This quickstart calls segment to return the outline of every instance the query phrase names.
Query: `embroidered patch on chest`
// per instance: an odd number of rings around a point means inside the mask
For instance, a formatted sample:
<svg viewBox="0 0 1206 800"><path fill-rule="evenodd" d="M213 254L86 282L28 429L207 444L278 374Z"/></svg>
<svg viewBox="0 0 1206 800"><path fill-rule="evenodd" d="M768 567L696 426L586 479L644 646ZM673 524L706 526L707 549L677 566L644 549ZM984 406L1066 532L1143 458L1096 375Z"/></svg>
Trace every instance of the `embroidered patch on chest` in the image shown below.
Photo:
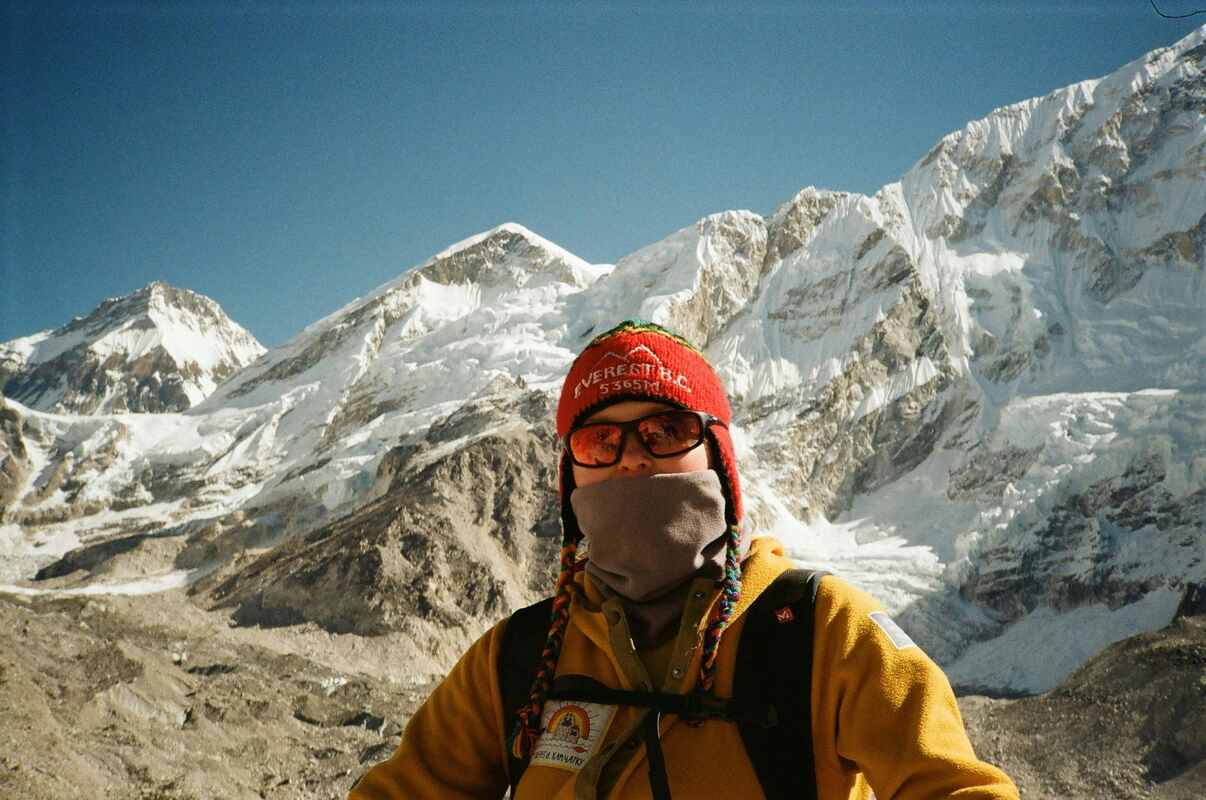
<svg viewBox="0 0 1206 800"><path fill-rule="evenodd" d="M869 614L872 620L889 638L899 651L916 645L912 639L897 625L887 613L880 611Z"/></svg>
<svg viewBox="0 0 1206 800"><path fill-rule="evenodd" d="M576 701L560 701L552 700L545 703L542 718L542 733L536 744L530 763L560 768L574 772L579 771L594 754L602 742L616 711L615 706Z"/></svg>

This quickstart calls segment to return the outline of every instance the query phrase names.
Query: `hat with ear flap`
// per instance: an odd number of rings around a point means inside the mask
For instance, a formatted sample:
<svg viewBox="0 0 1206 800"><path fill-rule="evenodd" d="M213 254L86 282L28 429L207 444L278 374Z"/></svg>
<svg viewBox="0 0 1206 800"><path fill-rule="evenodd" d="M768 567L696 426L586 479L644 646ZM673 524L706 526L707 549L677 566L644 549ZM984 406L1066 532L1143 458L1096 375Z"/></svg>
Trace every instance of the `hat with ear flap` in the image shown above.
<svg viewBox="0 0 1206 800"><path fill-rule="evenodd" d="M705 635L697 691L705 694L712 690L720 637L733 615L741 587L741 538L742 500L733 444L728 429L732 414L727 395L720 380L701 352L684 338L654 323L630 319L595 337L574 360L562 388L556 416L557 434L562 440L587 417L605 407L625 400L654 401L711 414L723 423L707 426L706 440L712 454L712 467L719 476L726 503L726 561L719 602L715 604ZM526 759L539 735L538 727L544 700L551 687L569 614L573 576L584 564L575 557L582 535L569 498L575 487L569 454L563 443L559 466L559 486L563 532L561 564L548 636L528 703L520 709L511 741L512 755Z"/></svg>

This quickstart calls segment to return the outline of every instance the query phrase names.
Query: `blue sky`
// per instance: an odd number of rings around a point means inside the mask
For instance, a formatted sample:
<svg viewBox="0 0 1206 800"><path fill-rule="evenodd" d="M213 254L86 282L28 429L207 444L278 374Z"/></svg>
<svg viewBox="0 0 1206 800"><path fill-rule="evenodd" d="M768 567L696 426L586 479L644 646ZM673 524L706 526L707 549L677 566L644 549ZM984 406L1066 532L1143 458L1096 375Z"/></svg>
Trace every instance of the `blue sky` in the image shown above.
<svg viewBox="0 0 1206 800"><path fill-rule="evenodd" d="M311 323L460 239L507 221L516 221L590 261L611 262L710 213L740 207L767 214L805 185L870 193L899 177L943 135L998 107L1103 74L1191 32L1204 18L1161 20L1147 0L720 3L700 2L419 3L211 2L8 3L3 12L3 222L0 237L0 341L62 324L104 300L159 279L209 295L268 346L278 345ZM1186 0L1161 0L1164 13L1184 13L1202 7Z"/></svg>

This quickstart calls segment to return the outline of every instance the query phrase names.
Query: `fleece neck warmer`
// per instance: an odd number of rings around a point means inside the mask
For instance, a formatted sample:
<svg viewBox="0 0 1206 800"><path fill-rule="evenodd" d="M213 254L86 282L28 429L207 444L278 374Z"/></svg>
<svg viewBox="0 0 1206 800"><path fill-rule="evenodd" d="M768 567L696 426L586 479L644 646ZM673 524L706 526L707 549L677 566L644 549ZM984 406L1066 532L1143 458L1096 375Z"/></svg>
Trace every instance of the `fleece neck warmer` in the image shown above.
<svg viewBox="0 0 1206 800"><path fill-rule="evenodd" d="M589 547L588 573L606 594L618 596L627 612L634 641L638 648L652 647L673 635L685 601L684 589L696 577L723 579L726 535L725 501L718 475L712 469L687 473L666 473L643 477L614 479L574 489L571 503ZM748 539L743 539L738 559L744 560L749 548Z"/></svg>

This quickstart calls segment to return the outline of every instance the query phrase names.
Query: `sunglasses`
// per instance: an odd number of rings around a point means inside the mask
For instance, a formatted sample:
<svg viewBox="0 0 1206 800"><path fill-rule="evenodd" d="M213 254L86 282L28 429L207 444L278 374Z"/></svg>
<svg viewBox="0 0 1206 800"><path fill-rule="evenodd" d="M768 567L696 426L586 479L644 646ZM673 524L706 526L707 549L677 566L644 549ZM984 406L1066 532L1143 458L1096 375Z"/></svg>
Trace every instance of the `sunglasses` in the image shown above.
<svg viewBox="0 0 1206 800"><path fill-rule="evenodd" d="M571 431L564 440L573 464L588 468L613 466L621 460L629 431L635 431L642 446L649 455L656 458L665 458L683 454L702 444L707 426L714 424L725 426L723 421L705 412L690 410L669 410L658 412L625 422L597 422L585 424Z"/></svg>

